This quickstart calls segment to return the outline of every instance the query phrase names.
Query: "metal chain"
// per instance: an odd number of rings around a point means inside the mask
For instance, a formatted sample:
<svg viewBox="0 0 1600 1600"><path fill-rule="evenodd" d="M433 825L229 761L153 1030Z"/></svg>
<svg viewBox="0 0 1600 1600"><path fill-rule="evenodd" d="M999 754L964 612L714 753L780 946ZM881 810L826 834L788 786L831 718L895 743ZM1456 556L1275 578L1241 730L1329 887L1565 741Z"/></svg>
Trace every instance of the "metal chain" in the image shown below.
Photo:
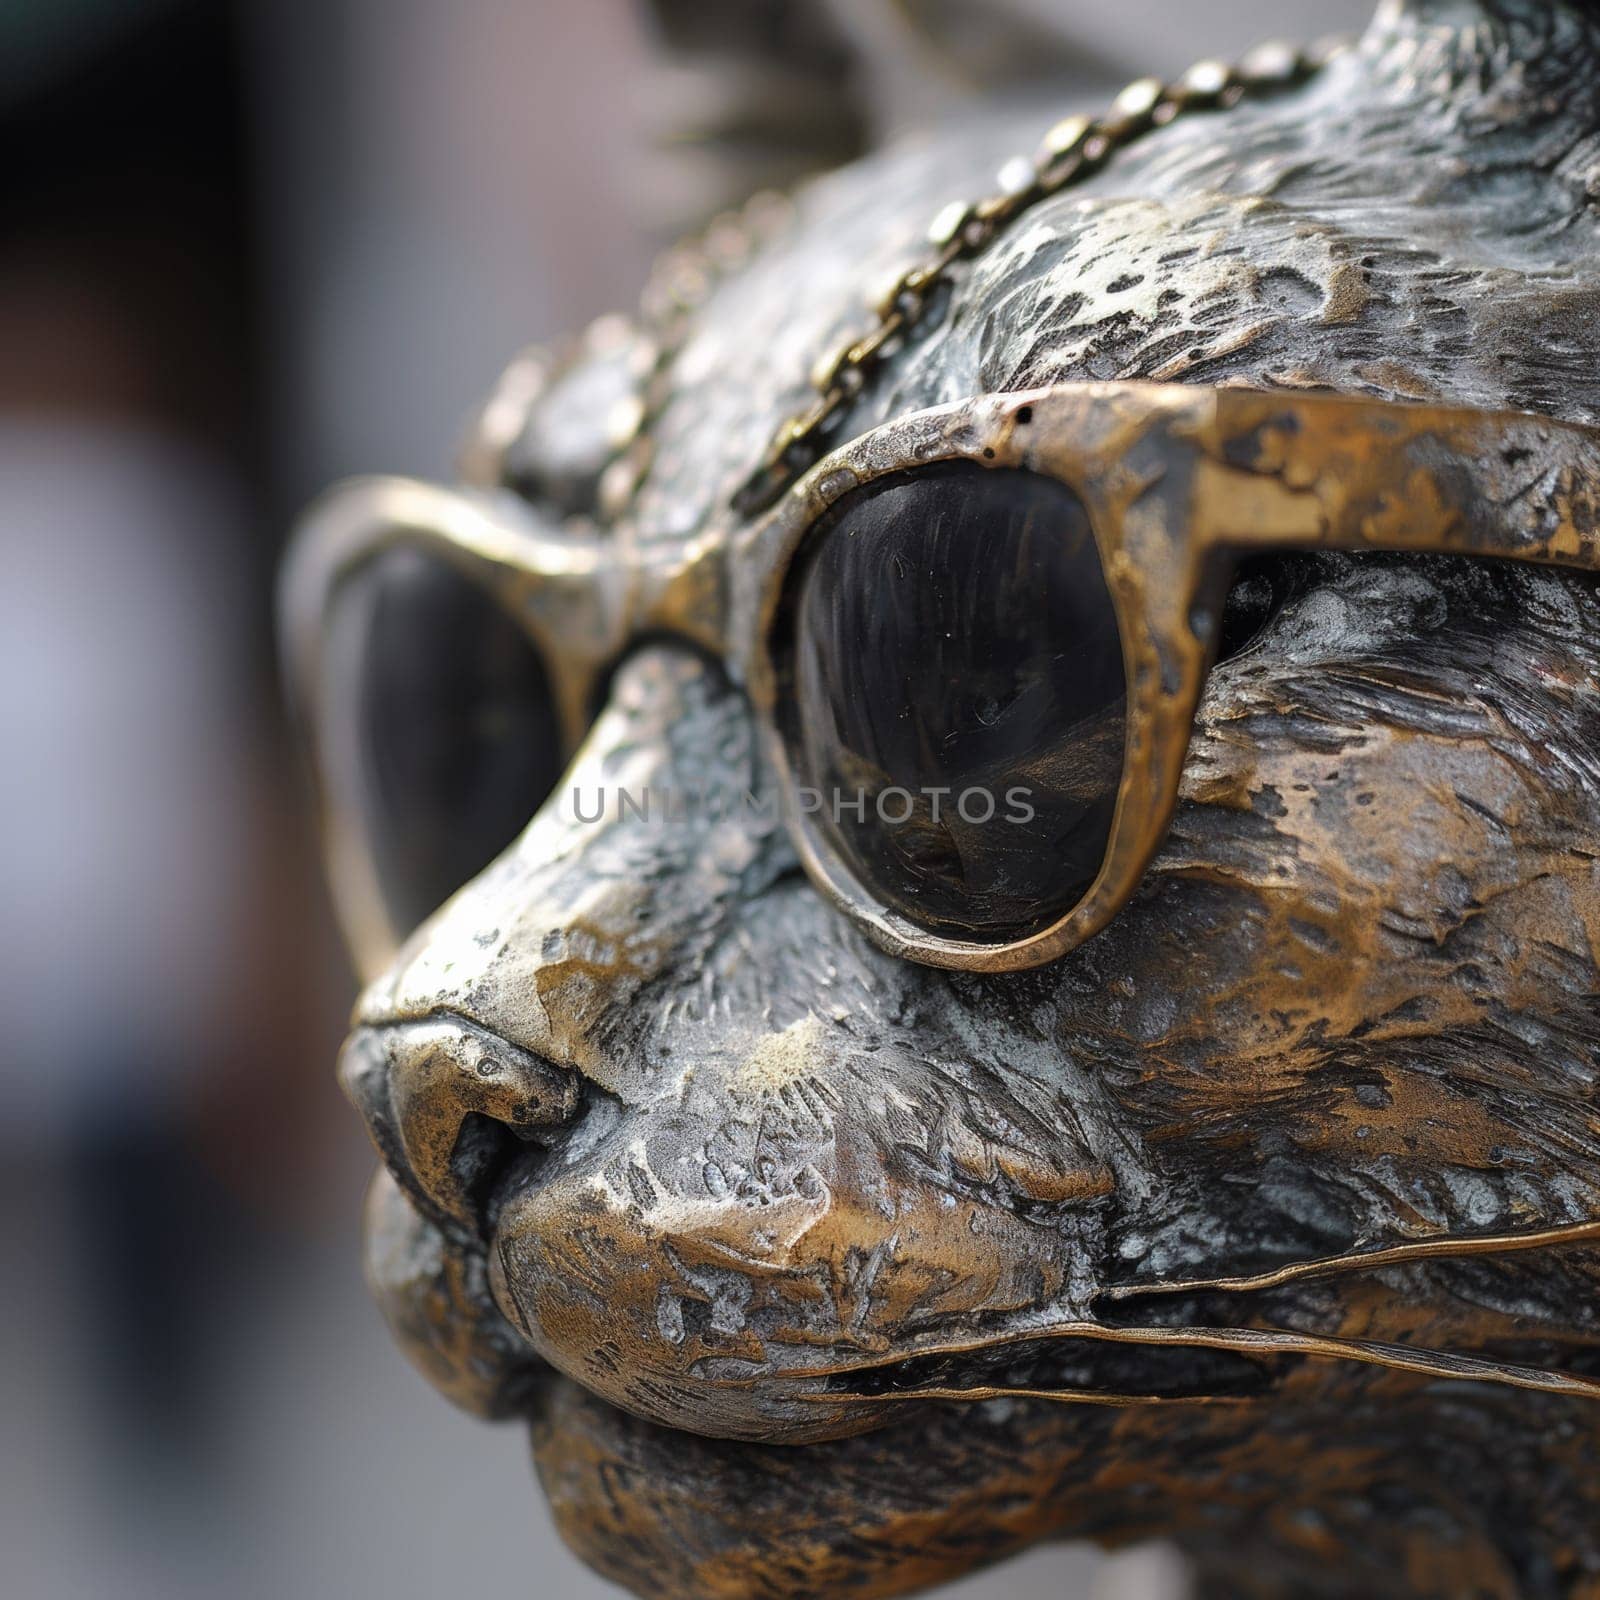
<svg viewBox="0 0 1600 1600"><path fill-rule="evenodd" d="M672 366L687 337L694 317L723 279L739 267L793 219L793 203L783 194L763 189L734 211L718 215L702 232L674 246L654 263L640 304L641 370L635 404L623 415L611 419L611 444L615 453L599 482L599 508L603 517L614 520L629 509L652 464L654 455L653 427L671 394Z"/></svg>
<svg viewBox="0 0 1600 1600"><path fill-rule="evenodd" d="M1030 208L1100 170L1110 158L1146 133L1190 112L1230 108L1246 97L1299 86L1350 45L1340 37L1305 50L1276 42L1258 47L1233 66L1209 60L1194 65L1171 85L1151 76L1128 85L1102 117L1071 116L1052 126L1034 156L1009 161L998 175L999 193L973 203L952 202L938 213L927 234L935 253L898 275L872 308L875 324L824 355L810 374L818 398L778 428L760 464L734 495L734 509L747 516L771 504L823 453L824 436L862 390L872 371L914 331L920 331L934 294L951 279L952 269L983 252L1003 230Z"/></svg>
<svg viewBox="0 0 1600 1600"><path fill-rule="evenodd" d="M1152 77L1134 81L1101 117L1071 116L1050 127L1033 158L1017 157L1001 168L998 193L973 203L954 202L938 212L927 234L934 253L896 277L872 307L875 324L824 355L810 374L818 398L778 428L760 464L734 495L735 511L746 516L771 504L822 453L824 438L884 359L924 325L928 308L957 266L975 258L1026 210L1102 169L1111 158L1144 134L1190 112L1231 108L1247 97L1299 86L1350 45L1342 36L1304 50L1279 42L1258 47L1233 66L1210 60L1197 63L1170 85ZM672 367L696 315L718 283L793 217L787 197L763 191L735 212L717 216L701 234L672 247L653 266L636 319L604 318L579 342L573 359L624 338L633 343L634 389L607 420L609 454L598 483L598 512L611 521L628 512L653 462L653 428L671 393ZM465 481L491 486L507 482L507 456L537 402L567 364L538 346L523 352L508 368L472 428L460 462Z"/></svg>
<svg viewBox="0 0 1600 1600"><path fill-rule="evenodd" d="M463 481L478 487L501 487L513 478L509 455L550 386L575 364L626 348L633 386L605 418L607 453L598 478L595 508L603 519L614 520L628 511L653 462L653 427L671 392L671 370L696 314L722 279L742 265L793 220L793 203L780 193L764 189L735 210L717 215L700 233L678 242L655 259L635 318L613 313L599 318L561 356L540 345L526 348L508 365L473 421L457 462Z"/></svg>

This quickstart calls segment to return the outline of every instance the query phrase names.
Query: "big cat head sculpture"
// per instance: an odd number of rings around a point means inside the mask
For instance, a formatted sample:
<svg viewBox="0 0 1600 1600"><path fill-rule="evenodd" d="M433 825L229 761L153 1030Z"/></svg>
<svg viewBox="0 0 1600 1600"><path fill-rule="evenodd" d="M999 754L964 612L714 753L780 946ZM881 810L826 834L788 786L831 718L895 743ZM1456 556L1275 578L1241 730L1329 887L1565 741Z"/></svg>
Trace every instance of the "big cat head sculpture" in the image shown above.
<svg viewBox="0 0 1600 1600"><path fill-rule="evenodd" d="M487 411L460 488L375 480L337 491L311 515L286 581L286 638L319 765L336 893L367 979L340 1070L384 1157L368 1210L370 1276L400 1340L445 1392L479 1413L525 1417L560 1528L590 1562L644 1596L780 1596L909 1592L1044 1538L1175 1538L1224 1594L1600 1596L1600 222L1600 11L1588 5L1391 3L1355 48L1311 57L1281 50L1132 89L1104 114L1041 130L1004 109L727 219L655 274L638 323L605 325L548 368L519 364Z"/></svg>

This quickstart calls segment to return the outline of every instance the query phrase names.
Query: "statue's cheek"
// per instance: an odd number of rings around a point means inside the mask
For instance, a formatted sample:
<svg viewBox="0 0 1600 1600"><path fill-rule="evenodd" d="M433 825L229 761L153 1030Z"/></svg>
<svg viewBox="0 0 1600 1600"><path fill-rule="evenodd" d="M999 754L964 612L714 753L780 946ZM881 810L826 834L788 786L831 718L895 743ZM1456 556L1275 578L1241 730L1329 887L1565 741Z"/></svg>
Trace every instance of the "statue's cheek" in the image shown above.
<svg viewBox="0 0 1600 1600"><path fill-rule="evenodd" d="M1400 1190L1441 1228L1562 1221L1562 1197L1544 1183L1562 1139L1590 1144L1585 1111L1600 936L1599 822L1592 797L1561 752L1519 739L1484 706L1439 698L1455 728L1430 732L1368 717L1345 724L1258 709L1198 730L1181 810L1140 897L1084 953L1098 981L1092 1008L1123 1124L1144 1130L1152 1159L1176 1172L1229 1172L1236 1196L1249 1196L1240 1227L1258 1236L1275 1203L1254 1186L1268 1169L1336 1191L1329 1241L1384 1234ZM1455 1196L1474 1194L1470 1217ZM1204 1204L1224 1205L1214 1184Z"/></svg>
<svg viewBox="0 0 1600 1600"><path fill-rule="evenodd" d="M1568 990L1536 952L1553 948L1593 975L1600 934L1600 810L1565 762L1513 736L1492 716L1464 705L1457 730L1430 732L1368 719L1348 723L1255 708L1195 732L1179 812L1140 898L1098 944L1095 966L1116 979L1125 1026L1148 1044L1169 1031L1157 1015L1159 997L1181 987L1184 1003L1176 1031L1224 1034L1236 1049L1261 1049L1294 1041L1313 1028L1330 1038L1397 1026L1438 1031L1471 1024L1488 1004L1537 1011L1564 1004Z"/></svg>

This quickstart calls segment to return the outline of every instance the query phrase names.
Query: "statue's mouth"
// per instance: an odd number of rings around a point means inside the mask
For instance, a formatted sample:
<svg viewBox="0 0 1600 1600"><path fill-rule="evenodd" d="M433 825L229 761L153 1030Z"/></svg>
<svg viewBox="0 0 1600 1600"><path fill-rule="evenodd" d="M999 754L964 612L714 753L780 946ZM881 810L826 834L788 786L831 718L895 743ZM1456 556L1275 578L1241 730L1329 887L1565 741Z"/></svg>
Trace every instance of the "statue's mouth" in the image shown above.
<svg viewBox="0 0 1600 1600"><path fill-rule="evenodd" d="M1204 1351L1157 1344L1127 1344L1092 1338L1064 1337L1001 1343L965 1352L913 1355L869 1365L846 1365L825 1374L819 1385L828 1398L882 1404L919 1400L968 1401L1023 1398L1115 1406L1184 1402L1199 1403L1245 1400L1271 1390L1277 1377L1268 1365L1230 1351Z"/></svg>
<svg viewBox="0 0 1600 1600"><path fill-rule="evenodd" d="M1054 1321L1041 1314L1008 1329L942 1343L927 1340L905 1353L786 1368L760 1380L811 1404L888 1411L907 1402L971 1403L1009 1399L1114 1407L1239 1404L1264 1397L1309 1362L1353 1362L1436 1380L1496 1385L1600 1402L1600 1377L1591 1371L1562 1370L1526 1362L1414 1345L1320 1335L1241 1323L1194 1323L1194 1305L1172 1304L1167 1322ZM731 1380L715 1372L706 1374L721 1385Z"/></svg>
<svg viewBox="0 0 1600 1600"><path fill-rule="evenodd" d="M1308 1364L1357 1363L1441 1381L1498 1385L1600 1401L1600 1380L1586 1351L1574 1362L1502 1342L1490 1354L1363 1337L1334 1318L1309 1330L1286 1294L1300 1283L1397 1269L1439 1256L1501 1254L1595 1242L1600 1223L1501 1237L1443 1237L1291 1264L1255 1276L1103 1285L1067 1303L1047 1301L1003 1311L944 1312L915 1330L865 1326L846 1335L804 1330L804 1284L775 1269L760 1332L716 1325L670 1337L654 1299L641 1313L621 1288L630 1266L624 1237L574 1260L539 1219L533 1230L536 1278L504 1250L507 1227L528 1245L530 1212L550 1185L594 1184L628 1141L624 1108L567 1072L459 1015L373 1021L355 1029L345 1049L340 1072L397 1180L459 1249L484 1253L501 1312L547 1359L602 1396L627 1405L632 1381L597 1367L597 1346L630 1315L633 1350L649 1371L648 1415L672 1428L804 1444L882 1426L914 1402L967 1403L1013 1399L1111 1407L1241 1404L1267 1395ZM596 1315L582 1323L528 1290L532 1281L587 1297ZM639 1253L656 1246L642 1212L637 1228Z"/></svg>

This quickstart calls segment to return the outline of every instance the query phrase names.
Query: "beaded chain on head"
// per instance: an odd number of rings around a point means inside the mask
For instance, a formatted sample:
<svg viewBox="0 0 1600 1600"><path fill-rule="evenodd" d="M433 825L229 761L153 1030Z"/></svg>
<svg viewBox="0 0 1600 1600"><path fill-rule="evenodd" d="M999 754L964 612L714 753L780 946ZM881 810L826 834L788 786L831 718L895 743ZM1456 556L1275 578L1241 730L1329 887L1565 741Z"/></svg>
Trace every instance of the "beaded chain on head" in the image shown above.
<svg viewBox="0 0 1600 1600"><path fill-rule="evenodd" d="M473 433L459 487L377 479L332 497L291 574L286 630L314 716L335 887L366 985L340 1074L384 1164L368 1201L368 1276L401 1347L453 1401L524 1423L561 1534L594 1568L649 1600L909 1594L1046 1539L1163 1540L1191 1562L1205 1600L1600 1600L1600 5L1591 0L1387 0L1355 48L1260 50L1059 123L1027 161L1024 106L998 103L797 190L762 196L667 255L637 317L518 360ZM914 919L933 871L893 880L897 835L880 854L793 824L773 803L802 761L884 771L851 715L944 760L947 731L980 724L983 759L1110 757L1119 818L1084 906L1120 871L1114 906L1038 960L968 960L900 937L890 912ZM1022 945L1081 835L916 834L917 862L951 870L931 910L955 945L990 910ZM405 915L384 902L373 836L424 820L510 823L490 850L440 852ZM1067 660L1060 637L1105 667L1097 718L1040 715L993 662ZM440 733L413 809L353 820L372 749ZM729 813L578 813L565 797L747 790L759 805ZM797 17L806 0L659 0L695 39L756 9ZM1146 806L1149 845L1118 855L1128 797ZM1098 633L1059 620L1098 586Z"/></svg>
<svg viewBox="0 0 1600 1600"><path fill-rule="evenodd" d="M1030 207L1096 172L1139 136L1189 113L1233 108L1246 98L1294 88L1351 45L1337 36L1305 50L1281 41L1258 46L1234 65L1209 59L1198 62L1170 84L1152 76L1131 82L1100 117L1073 114L1050 126L1033 158L1015 156L998 173L996 194L971 202L953 201L940 210L928 229L931 257L898 273L872 306L876 324L818 359L810 378L817 400L778 428L762 460L733 498L736 510L749 515L770 504L815 459L834 424L879 363L920 326L952 269L979 253ZM717 217L702 236L684 241L658 260L642 298L638 324L607 316L592 328L578 350L594 354L627 342L638 387L618 403L608 423L614 455L600 482L599 507L608 520L623 516L650 466L650 427L670 391L672 362L693 320L722 274L743 265L760 244L774 238L790 214L783 196L763 191L736 212ZM548 352L537 348L524 352L507 370L478 420L464 455L464 478L489 485L504 480L504 456L556 366Z"/></svg>
<svg viewBox="0 0 1600 1600"><path fill-rule="evenodd" d="M1000 170L997 193L976 202L950 202L933 220L927 237L936 252L927 260L900 273L874 304L875 327L820 358L811 375L817 401L779 427L762 462L735 495L735 508L748 515L769 504L816 458L830 429L894 345L917 330L952 268L978 254L1028 209L1095 172L1135 139L1190 112L1233 108L1247 97L1295 87L1350 45L1343 39L1330 39L1306 52L1286 43L1268 43L1247 54L1234 68L1213 59L1197 63L1170 85L1153 76L1131 82L1101 117L1071 115L1050 127L1033 158L1015 157Z"/></svg>

